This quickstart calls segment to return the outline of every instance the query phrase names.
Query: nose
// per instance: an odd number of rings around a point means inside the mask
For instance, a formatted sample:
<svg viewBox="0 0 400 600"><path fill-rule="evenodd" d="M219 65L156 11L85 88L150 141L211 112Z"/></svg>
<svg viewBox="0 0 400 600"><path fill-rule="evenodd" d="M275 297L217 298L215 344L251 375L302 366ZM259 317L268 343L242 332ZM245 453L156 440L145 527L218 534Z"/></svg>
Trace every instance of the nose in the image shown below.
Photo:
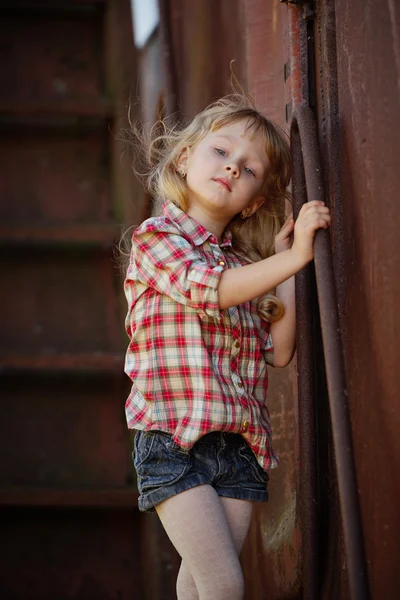
<svg viewBox="0 0 400 600"><path fill-rule="evenodd" d="M233 177L238 177L240 173L238 165L233 163L232 163L225 165L225 171L231 175Z"/></svg>

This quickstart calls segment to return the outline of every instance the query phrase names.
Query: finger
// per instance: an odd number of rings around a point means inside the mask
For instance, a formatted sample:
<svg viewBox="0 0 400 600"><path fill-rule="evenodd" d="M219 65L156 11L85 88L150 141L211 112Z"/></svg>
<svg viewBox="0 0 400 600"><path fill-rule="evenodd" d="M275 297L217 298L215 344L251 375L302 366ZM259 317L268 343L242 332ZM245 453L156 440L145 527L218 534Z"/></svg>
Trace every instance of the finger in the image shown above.
<svg viewBox="0 0 400 600"><path fill-rule="evenodd" d="M330 210L324 207L317 207L307 212L306 217L307 218L322 217L329 216L330 214Z"/></svg>
<svg viewBox="0 0 400 600"><path fill-rule="evenodd" d="M305 224L311 223L315 223L320 221L324 221L331 222L331 215L329 214L322 214L314 213L316 214L309 215L304 221Z"/></svg>
<svg viewBox="0 0 400 600"><path fill-rule="evenodd" d="M283 225L280 231L290 229L294 227L294 221L292 217L291 219L287 219Z"/></svg>
<svg viewBox="0 0 400 600"><path fill-rule="evenodd" d="M327 227L329 226L331 222L330 218L320 218L318 221L320 227Z"/></svg>
<svg viewBox="0 0 400 600"><path fill-rule="evenodd" d="M282 228L284 228L289 223L291 223L289 222L293 219L293 215L291 212L285 219L283 223Z"/></svg>
<svg viewBox="0 0 400 600"><path fill-rule="evenodd" d="M330 209L324 205L316 205L318 206L312 205L314 206L307 207L309 208L302 213L299 213L303 216L307 215L307 217L308 217L314 214L328 214L330 213Z"/></svg>
<svg viewBox="0 0 400 600"><path fill-rule="evenodd" d="M302 223L301 228L304 232L314 232L320 228L324 228L327 229L331 225L331 220L329 216L325 216L323 217L316 217L311 219L307 219L306 221Z"/></svg>
<svg viewBox="0 0 400 600"><path fill-rule="evenodd" d="M326 218L319 218L314 221L311 221L310 226L311 229L325 228L326 229L330 226L331 222L331 220Z"/></svg>
<svg viewBox="0 0 400 600"><path fill-rule="evenodd" d="M309 201L305 203L302 207L300 212L305 212L309 210L318 206L323 206L326 204L322 201L312 200L314 201Z"/></svg>

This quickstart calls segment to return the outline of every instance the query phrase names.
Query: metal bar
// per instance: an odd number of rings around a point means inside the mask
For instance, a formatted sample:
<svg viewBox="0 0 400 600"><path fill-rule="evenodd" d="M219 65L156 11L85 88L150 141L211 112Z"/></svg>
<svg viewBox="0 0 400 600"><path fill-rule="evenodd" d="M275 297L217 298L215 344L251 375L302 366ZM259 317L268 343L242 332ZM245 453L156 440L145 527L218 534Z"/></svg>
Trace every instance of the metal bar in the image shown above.
<svg viewBox="0 0 400 600"><path fill-rule="evenodd" d="M84 507L109 509L114 508L119 509L126 508L132 510L136 510L138 505L138 493L136 489L127 487L120 488L114 487L98 487L77 489L69 488L60 489L45 487L25 486L21 487L11 486L0 487L0 507L9 506L14 506L70 508L80 508Z"/></svg>
<svg viewBox="0 0 400 600"><path fill-rule="evenodd" d="M78 376L82 374L88 375L93 374L97 376L116 376L123 377L123 373L124 355L115 353L99 353L40 355L9 355L0 354L0 373L2 376L10 373L43 374L67 374L70 376Z"/></svg>
<svg viewBox="0 0 400 600"><path fill-rule="evenodd" d="M112 102L106 98L102 97L93 100L76 98L68 99L45 99L41 100L29 99L18 99L11 101L0 99L0 112L4 120L5 117L14 118L39 118L64 117L84 118L111 119L114 115L114 108Z"/></svg>
<svg viewBox="0 0 400 600"><path fill-rule="evenodd" d="M310 315L312 302L311 291L311 267L309 266L296 276L296 297L297 347L302 349L297 354L297 372L302 375L298 380L299 463L299 506L302 536L302 568L303 600L318 600L318 546L317 523L317 475L315 393L311 375L313 371L313 351L312 330ZM293 211L296 219L306 197L306 188L304 171L301 156L297 152L292 154ZM297 164L293 163L297 159Z"/></svg>
<svg viewBox="0 0 400 600"><path fill-rule="evenodd" d="M159 0L160 24L160 32L162 51L165 79L165 110L167 116L178 115L179 111L178 100L178 82L173 43L173 38L172 27L170 19L172 18L171 4L170 0Z"/></svg>
<svg viewBox="0 0 400 600"><path fill-rule="evenodd" d="M113 223L88 223L44 224L35 225L10 223L12 224L0 224L0 248L17 247L27 247L31 246L38 247L57 247L62 246L81 247L90 247L110 249L121 235L120 227Z"/></svg>
<svg viewBox="0 0 400 600"><path fill-rule="evenodd" d="M350 594L351 600L366 600L370 597L369 592L362 528L356 481L356 474L353 454L350 421L346 393L346 385L335 290L329 236L327 231L319 229L314 240L316 277L328 391L338 489ZM295 109L291 126L291 141L295 174L294 182L299 172L304 172L308 199L323 200L323 190L315 120L312 112L308 106L300 106Z"/></svg>

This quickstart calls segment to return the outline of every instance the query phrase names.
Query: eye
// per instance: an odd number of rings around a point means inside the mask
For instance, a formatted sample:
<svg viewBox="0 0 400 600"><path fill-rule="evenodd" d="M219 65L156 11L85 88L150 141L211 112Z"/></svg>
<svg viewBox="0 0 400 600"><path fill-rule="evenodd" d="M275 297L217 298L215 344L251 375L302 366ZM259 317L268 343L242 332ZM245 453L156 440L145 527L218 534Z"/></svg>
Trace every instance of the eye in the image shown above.
<svg viewBox="0 0 400 600"><path fill-rule="evenodd" d="M255 174L253 170L248 167L245 167L245 171L249 174L255 177Z"/></svg>
<svg viewBox="0 0 400 600"><path fill-rule="evenodd" d="M227 153L223 150L219 148L215 148L215 150L219 155L223 156L227 156Z"/></svg>

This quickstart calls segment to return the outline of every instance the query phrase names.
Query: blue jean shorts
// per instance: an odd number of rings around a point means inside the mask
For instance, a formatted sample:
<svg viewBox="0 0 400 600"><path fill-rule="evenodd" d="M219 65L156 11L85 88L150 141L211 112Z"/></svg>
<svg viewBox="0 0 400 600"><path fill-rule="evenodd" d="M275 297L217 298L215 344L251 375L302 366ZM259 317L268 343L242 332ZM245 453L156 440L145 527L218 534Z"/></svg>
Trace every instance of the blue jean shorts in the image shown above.
<svg viewBox="0 0 400 600"><path fill-rule="evenodd" d="M205 484L212 485L219 496L252 501L268 501L267 484L270 476L259 465L251 448L240 434L221 432L212 432L203 437L189 450L184 449L174 442L171 435L160 431L136 431L133 455L139 493L139 510L143 512L153 512L156 505L173 496L194 487Z"/></svg>

